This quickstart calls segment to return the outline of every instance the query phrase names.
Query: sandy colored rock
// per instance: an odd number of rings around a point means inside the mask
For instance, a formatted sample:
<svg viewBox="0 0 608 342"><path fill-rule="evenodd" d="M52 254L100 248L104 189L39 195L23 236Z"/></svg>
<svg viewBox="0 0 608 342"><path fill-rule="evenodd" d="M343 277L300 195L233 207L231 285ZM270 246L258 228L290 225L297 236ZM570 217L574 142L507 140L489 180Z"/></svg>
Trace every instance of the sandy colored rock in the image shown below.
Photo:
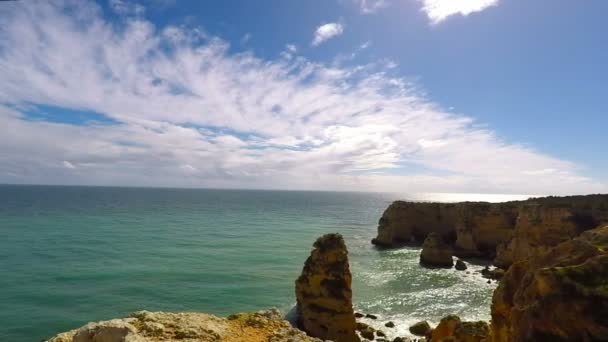
<svg viewBox="0 0 608 342"><path fill-rule="evenodd" d="M579 237L565 242L533 258L514 263L506 273L493 295L492 308L492 335L495 342L519 341L597 341L608 340L608 226L584 232Z"/></svg>
<svg viewBox="0 0 608 342"><path fill-rule="evenodd" d="M46 341L48 342L196 342L311 342L320 342L320 340L308 336L300 330L292 328L288 322L282 319L280 313L274 310L248 314L231 315L228 319L201 313L175 313L142 311L131 314L130 317L88 324L78 329L62 333Z"/></svg>
<svg viewBox="0 0 608 342"><path fill-rule="evenodd" d="M371 242L381 247L394 247L406 244L420 245L430 233L435 232L453 248L453 255L460 257L478 257L483 256L494 260L495 265L505 269L517 261L543 253L560 243L578 235L582 232L608 223L608 195L589 195L582 196L534 198L524 201L514 201L502 203L469 202L455 203L428 203L395 201L384 212L379 221L377 237Z"/></svg>
<svg viewBox="0 0 608 342"><path fill-rule="evenodd" d="M430 341L433 342L486 342L489 338L490 329L488 323L482 321L472 322L462 321L458 316L450 315L443 318L438 325L432 332Z"/></svg>
<svg viewBox="0 0 608 342"><path fill-rule="evenodd" d="M300 276L296 281L296 293L298 317L298 321L300 328L312 336L327 340L332 340L336 342L359 342L360 340L356 332L356 324L354 312L352 305L351 275L348 260L348 252L342 236L338 234L328 234L319 238L314 244L314 248L306 262Z"/></svg>
<svg viewBox="0 0 608 342"><path fill-rule="evenodd" d="M449 268L453 266L452 249L443 239L438 233L432 232L425 238L420 256L420 264L427 267L445 267Z"/></svg>

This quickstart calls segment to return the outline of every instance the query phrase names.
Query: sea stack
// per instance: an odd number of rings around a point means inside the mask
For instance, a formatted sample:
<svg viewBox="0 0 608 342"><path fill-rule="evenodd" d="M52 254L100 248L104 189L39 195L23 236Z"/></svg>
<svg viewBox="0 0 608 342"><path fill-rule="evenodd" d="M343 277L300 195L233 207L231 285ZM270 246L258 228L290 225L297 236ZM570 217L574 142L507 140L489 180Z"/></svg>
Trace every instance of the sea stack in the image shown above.
<svg viewBox="0 0 608 342"><path fill-rule="evenodd" d="M328 234L321 237L314 243L312 252L306 261L301 275L296 281L296 290L298 321L299 327L311 336L337 342L359 342L360 340L356 332L356 324L354 312L352 305L352 291L351 286L352 278L349 267L348 258L348 252L342 236L338 234Z"/></svg>
<svg viewBox="0 0 608 342"><path fill-rule="evenodd" d="M420 265L427 267L441 267L450 268L453 266L452 249L442 238L437 232L431 232L424 241L420 257Z"/></svg>

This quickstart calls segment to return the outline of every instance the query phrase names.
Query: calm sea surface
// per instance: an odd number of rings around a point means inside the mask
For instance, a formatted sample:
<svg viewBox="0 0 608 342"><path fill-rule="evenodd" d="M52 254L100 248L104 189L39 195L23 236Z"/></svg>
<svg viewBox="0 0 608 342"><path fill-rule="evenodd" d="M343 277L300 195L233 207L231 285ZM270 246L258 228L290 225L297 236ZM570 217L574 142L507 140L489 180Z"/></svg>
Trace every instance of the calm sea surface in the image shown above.
<svg viewBox="0 0 608 342"><path fill-rule="evenodd" d="M294 284L315 239L324 233L337 232L344 234L350 253L356 310L379 315L377 326L391 319L398 325L393 329L383 328L390 336L405 335L409 324L421 319L437 322L444 315L454 313L468 319L489 319L490 292L495 288L478 275L453 270L429 270L418 267L419 249L377 251L369 242L375 235L378 220L384 209L398 196L390 194L275 191L204 190L82 187L17 186L0 186L0 341L39 341L56 333L80 326L88 322L119 317L138 310L201 311L219 315L277 307L286 313L294 304Z"/></svg>

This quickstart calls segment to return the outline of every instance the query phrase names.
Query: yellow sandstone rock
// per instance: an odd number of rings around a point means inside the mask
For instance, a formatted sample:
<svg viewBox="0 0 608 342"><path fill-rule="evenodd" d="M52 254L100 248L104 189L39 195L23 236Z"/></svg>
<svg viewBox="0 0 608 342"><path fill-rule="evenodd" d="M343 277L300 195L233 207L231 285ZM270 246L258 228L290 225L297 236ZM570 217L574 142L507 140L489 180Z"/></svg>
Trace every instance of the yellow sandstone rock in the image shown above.
<svg viewBox="0 0 608 342"><path fill-rule="evenodd" d="M296 281L296 292L299 327L312 336L337 342L359 342L360 340L356 332L356 324L354 312L352 305L351 275L348 260L348 253L342 236L338 234L328 234L319 238L314 244L314 249L306 261L301 275Z"/></svg>

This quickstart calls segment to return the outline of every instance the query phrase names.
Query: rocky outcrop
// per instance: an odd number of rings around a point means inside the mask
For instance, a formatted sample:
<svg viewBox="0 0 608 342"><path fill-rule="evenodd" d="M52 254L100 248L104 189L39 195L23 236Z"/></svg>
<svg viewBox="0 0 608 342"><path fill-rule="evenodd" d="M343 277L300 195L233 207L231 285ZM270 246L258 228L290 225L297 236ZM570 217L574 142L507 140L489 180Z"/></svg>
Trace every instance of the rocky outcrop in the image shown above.
<svg viewBox="0 0 608 342"><path fill-rule="evenodd" d="M280 314L276 309L249 314L238 314L223 318L201 313L174 313L141 311L131 314L128 318L116 319L88 324L78 329L63 333L51 338L46 342L192 342L288 342L320 342L320 340L308 336L300 330L295 329L286 321L282 319Z"/></svg>
<svg viewBox="0 0 608 342"><path fill-rule="evenodd" d="M472 322L462 321L458 316L450 315L443 318L438 325L430 334L430 341L433 342L485 342L489 340L490 330L489 325L483 321Z"/></svg>
<svg viewBox="0 0 608 342"><path fill-rule="evenodd" d="M608 195L590 195L588 196L550 197L500 203L467 202L457 203L423 203L396 201L387 208L379 221L377 237L371 242L380 247L394 247L406 244L420 244L432 232L439 234L443 240L451 245L454 255L461 257L482 256L494 258L496 266L507 269L512 263L544 253L558 244L602 224L608 223Z"/></svg>
<svg viewBox="0 0 608 342"><path fill-rule="evenodd" d="M453 266L452 249L443 239L437 232L431 232L424 241L420 257L420 264L426 267L445 267L450 268Z"/></svg>
<svg viewBox="0 0 608 342"><path fill-rule="evenodd" d="M555 247L543 252L539 252L535 257L516 262L508 270L493 295L492 308L492 334L494 342L522 341L608 341L608 226L584 232L578 237L561 243Z"/></svg>
<svg viewBox="0 0 608 342"><path fill-rule="evenodd" d="M316 337L337 342L359 342L360 340L356 332L356 323L352 304L351 275L348 260L348 253L342 236L338 234L328 234L319 238L314 244L314 248L306 262L300 276L296 281L296 292L298 319L299 327L310 335Z"/></svg>

